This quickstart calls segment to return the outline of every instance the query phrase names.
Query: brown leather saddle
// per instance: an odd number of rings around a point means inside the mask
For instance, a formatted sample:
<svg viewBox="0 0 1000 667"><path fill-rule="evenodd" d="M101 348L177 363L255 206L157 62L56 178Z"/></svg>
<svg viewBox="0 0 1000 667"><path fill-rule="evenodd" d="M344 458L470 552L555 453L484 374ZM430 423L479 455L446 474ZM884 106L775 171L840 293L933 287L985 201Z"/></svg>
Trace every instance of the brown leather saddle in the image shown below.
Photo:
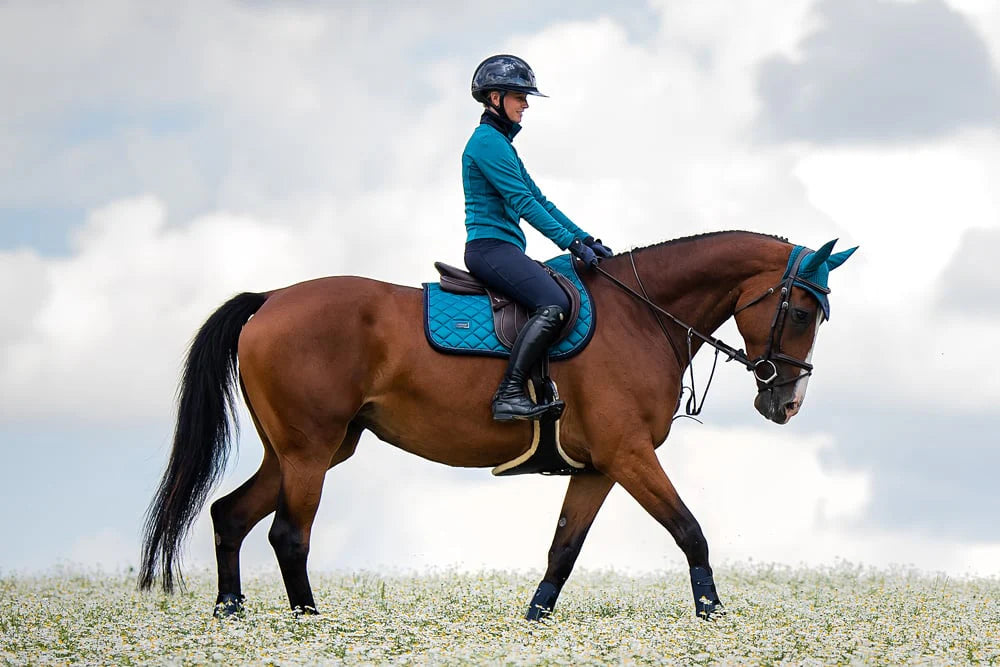
<svg viewBox="0 0 1000 667"><path fill-rule="evenodd" d="M441 262L435 262L434 265L440 275L439 283L442 291L463 295L487 295L490 300L493 315L495 332L498 339L506 348L511 349L518 334L531 316L528 308L514 301L509 297L487 287L469 272ZM570 303L570 310L557 339L553 344L557 343L572 332L581 309L581 295L577 288L567 277L543 264L538 262L563 290L568 296Z"/></svg>

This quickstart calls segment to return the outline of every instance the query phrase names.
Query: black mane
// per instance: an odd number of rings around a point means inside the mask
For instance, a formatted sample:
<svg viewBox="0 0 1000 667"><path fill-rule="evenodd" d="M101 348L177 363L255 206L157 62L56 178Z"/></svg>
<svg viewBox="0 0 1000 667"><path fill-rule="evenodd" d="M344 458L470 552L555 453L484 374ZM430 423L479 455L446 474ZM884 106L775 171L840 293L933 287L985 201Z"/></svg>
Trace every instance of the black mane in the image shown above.
<svg viewBox="0 0 1000 667"><path fill-rule="evenodd" d="M791 242L787 238L775 235L743 230L728 230L724 231L715 231L692 235L664 241L647 246L636 248L621 254L676 244L683 243L720 235L738 233L749 234L774 239L787 243Z"/></svg>

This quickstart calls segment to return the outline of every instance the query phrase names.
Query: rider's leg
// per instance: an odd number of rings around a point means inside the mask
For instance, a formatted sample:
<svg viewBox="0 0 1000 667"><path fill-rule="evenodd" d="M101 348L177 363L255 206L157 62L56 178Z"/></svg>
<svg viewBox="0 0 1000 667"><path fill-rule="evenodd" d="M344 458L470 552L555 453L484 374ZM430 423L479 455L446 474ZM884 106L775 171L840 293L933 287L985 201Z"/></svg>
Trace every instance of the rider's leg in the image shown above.
<svg viewBox="0 0 1000 667"><path fill-rule="evenodd" d="M466 264L472 273L491 288L509 296L532 310L533 316L520 332L513 346L507 370L493 401L494 418L499 420L522 419L538 419L551 410L561 410L561 403L538 406L525 394L525 384L531 369L557 337L570 307L569 299L562 289L538 263L528 257L516 245L491 239L484 239L467 243L465 258Z"/></svg>
<svg viewBox="0 0 1000 667"><path fill-rule="evenodd" d="M539 419L549 411L563 407L555 403L536 405L524 392L532 366L546 353L548 348L557 337L565 318L565 311L558 305L549 305L538 310L520 331L512 349L507 369L493 398L492 407L494 419L503 421L518 419Z"/></svg>

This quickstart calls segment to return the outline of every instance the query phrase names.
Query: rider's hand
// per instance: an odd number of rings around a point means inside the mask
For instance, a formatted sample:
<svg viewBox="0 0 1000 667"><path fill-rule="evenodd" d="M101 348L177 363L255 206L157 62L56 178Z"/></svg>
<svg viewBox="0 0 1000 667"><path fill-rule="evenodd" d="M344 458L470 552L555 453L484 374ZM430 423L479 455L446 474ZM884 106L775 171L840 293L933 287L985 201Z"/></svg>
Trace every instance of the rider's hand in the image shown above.
<svg viewBox="0 0 1000 667"><path fill-rule="evenodd" d="M576 257L581 260L587 265L592 267L597 265L599 260L594 250L587 246L579 239L575 239L568 247L569 251Z"/></svg>
<svg viewBox="0 0 1000 667"><path fill-rule="evenodd" d="M583 239L583 243L587 246L591 248L598 257L603 258L612 257L614 253L611 249L603 244L600 239L595 239L591 236L588 236Z"/></svg>

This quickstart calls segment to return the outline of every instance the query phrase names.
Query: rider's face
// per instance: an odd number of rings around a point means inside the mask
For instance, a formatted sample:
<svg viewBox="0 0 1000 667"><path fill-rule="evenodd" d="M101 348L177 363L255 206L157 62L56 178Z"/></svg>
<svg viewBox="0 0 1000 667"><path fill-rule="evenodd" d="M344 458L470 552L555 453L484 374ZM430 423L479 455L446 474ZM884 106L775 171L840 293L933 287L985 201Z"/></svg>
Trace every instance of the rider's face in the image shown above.
<svg viewBox="0 0 1000 667"><path fill-rule="evenodd" d="M507 115L513 122L520 123L525 109L529 107L526 94L518 92L509 92L504 99L504 107Z"/></svg>
<svg viewBox="0 0 1000 667"><path fill-rule="evenodd" d="M511 91L506 93L504 97L503 106L507 116L513 122L520 123L523 115L523 111L529 107L527 99L527 94L524 93ZM492 92L494 104L498 104L500 95L498 92Z"/></svg>

